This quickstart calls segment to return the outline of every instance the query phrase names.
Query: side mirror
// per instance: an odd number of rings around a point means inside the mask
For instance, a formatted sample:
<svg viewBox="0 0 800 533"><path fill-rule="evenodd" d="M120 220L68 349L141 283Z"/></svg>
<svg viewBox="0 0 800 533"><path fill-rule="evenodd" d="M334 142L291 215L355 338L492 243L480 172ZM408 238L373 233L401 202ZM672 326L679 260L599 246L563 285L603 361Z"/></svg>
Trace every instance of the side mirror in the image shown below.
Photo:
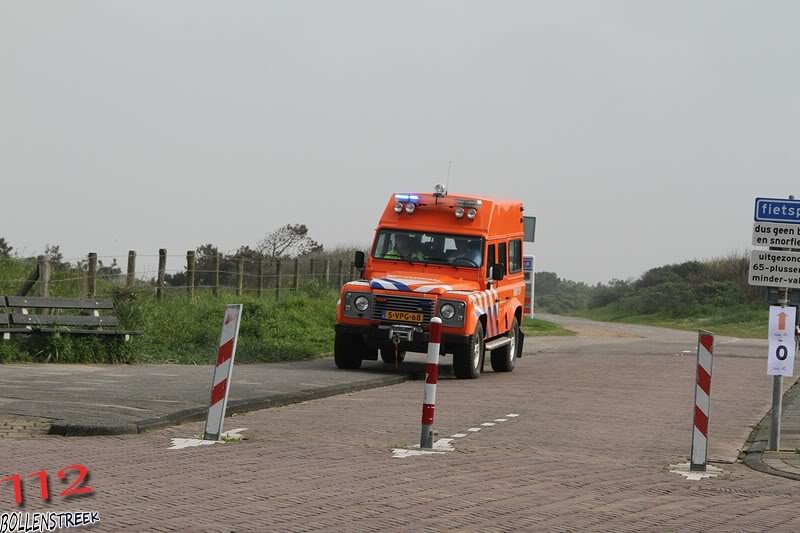
<svg viewBox="0 0 800 533"><path fill-rule="evenodd" d="M523 219L523 223L524 241L527 242L533 243L535 238L536 221L536 217L529 216L525 216Z"/></svg>
<svg viewBox="0 0 800 533"><path fill-rule="evenodd" d="M363 269L365 265L365 253L362 251L356 251L355 254L354 264L357 269Z"/></svg>
<svg viewBox="0 0 800 533"><path fill-rule="evenodd" d="M492 268L491 277L493 281L500 281L504 279L505 271L505 263L496 263Z"/></svg>

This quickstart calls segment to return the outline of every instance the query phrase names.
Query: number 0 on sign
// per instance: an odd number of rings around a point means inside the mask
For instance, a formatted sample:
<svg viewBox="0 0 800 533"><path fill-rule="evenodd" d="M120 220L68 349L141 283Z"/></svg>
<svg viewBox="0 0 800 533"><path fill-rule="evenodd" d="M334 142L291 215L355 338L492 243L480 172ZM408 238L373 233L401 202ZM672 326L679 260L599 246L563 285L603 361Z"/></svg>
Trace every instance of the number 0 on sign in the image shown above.
<svg viewBox="0 0 800 533"><path fill-rule="evenodd" d="M790 307L770 306L769 329L768 375L792 376L795 356L795 332L796 308Z"/></svg>

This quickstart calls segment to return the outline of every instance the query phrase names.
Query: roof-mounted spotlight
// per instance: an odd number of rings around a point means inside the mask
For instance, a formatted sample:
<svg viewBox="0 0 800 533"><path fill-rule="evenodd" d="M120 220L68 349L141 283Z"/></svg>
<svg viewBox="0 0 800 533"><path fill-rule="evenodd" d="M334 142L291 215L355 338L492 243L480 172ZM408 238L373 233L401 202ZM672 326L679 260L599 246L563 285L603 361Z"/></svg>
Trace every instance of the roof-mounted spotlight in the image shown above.
<svg viewBox="0 0 800 533"><path fill-rule="evenodd" d="M445 185L441 184L436 184L434 188L433 196L439 198L446 196L447 192Z"/></svg>

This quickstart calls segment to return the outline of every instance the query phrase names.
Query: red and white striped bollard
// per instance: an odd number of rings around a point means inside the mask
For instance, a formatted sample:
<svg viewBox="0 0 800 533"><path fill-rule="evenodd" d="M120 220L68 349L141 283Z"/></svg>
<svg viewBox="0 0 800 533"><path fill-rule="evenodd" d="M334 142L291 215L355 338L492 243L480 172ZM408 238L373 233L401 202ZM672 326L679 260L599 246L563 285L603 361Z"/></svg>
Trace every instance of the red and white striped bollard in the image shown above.
<svg viewBox="0 0 800 533"><path fill-rule="evenodd" d="M204 440L219 440L222 433L223 424L228 397L241 317L242 304L232 304L226 306L215 369L213 375L211 399L204 436Z"/></svg>
<svg viewBox="0 0 800 533"><path fill-rule="evenodd" d="M426 375L424 397L421 422L421 433L420 448L433 448L433 431L432 427L434 419L436 389L438 378L438 369L441 339L442 323L441 319L437 317L431 318L426 367Z"/></svg>
<svg viewBox="0 0 800 533"><path fill-rule="evenodd" d="M700 329L698 340L696 379L693 430L690 466L691 471L706 471L708 458L708 435L710 408L710 399L714 338L714 334Z"/></svg>

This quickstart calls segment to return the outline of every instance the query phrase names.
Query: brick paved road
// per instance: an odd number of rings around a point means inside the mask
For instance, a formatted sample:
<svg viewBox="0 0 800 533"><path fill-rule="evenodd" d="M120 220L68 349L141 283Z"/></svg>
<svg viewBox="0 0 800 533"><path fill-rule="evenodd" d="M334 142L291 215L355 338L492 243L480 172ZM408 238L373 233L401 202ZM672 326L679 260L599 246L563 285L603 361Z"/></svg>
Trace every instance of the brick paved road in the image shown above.
<svg viewBox="0 0 800 533"><path fill-rule="evenodd" d="M167 451L170 437L188 437L201 431L199 423L139 436L2 440L2 473L52 470L80 461L91 469L95 497L54 500L47 509L97 510L102 514L98 531L447 530L502 531L517 530L800 531L800 483L761 474L733 462L749 431L769 407L769 384L762 359L746 357L748 342L739 354L732 343L715 362L711 427L711 456L725 472L717 479L690 482L669 471L668 465L688 459L694 358L673 349L687 342L679 333L674 347L663 329L647 338L594 339L603 350L593 354L584 338L575 338L572 353L567 340L537 341L546 351L523 359L511 375L484 374L478 381L440 380L436 427L444 437L515 412L520 415L454 441L456 450L440 456L391 458L390 448L417 442L422 383L414 382L247 414L228 421L226 428L247 427L248 442ZM43 510L31 489L26 510ZM4 508L11 508L9 489L3 485L0 498ZM661 352L652 345L664 341Z"/></svg>

